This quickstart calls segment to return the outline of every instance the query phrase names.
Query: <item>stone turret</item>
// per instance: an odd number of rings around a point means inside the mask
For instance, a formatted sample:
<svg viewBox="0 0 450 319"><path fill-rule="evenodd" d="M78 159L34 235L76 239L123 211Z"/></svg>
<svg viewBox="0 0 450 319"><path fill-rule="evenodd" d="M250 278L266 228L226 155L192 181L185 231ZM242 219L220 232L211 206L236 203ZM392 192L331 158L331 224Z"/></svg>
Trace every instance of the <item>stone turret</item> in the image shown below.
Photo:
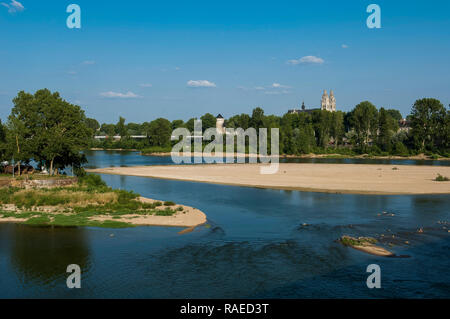
<svg viewBox="0 0 450 319"><path fill-rule="evenodd" d="M218 133L224 134L225 132L224 123L224 119L222 115L220 113L216 118L216 129Z"/></svg>

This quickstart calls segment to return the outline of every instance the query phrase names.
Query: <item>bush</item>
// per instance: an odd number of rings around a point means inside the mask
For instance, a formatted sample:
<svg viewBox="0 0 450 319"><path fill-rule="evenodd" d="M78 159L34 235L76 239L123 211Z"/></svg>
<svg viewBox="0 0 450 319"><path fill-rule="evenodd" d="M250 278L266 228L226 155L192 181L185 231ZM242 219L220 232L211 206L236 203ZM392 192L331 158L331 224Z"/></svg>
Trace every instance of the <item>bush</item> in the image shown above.
<svg viewBox="0 0 450 319"><path fill-rule="evenodd" d="M164 204L164 206L175 206L176 204L172 201L165 201Z"/></svg>
<svg viewBox="0 0 450 319"><path fill-rule="evenodd" d="M107 184L103 181L99 175L93 174L88 174L79 178L79 183L86 186L91 187L107 187Z"/></svg>
<svg viewBox="0 0 450 319"><path fill-rule="evenodd" d="M407 157L408 155L409 157L409 152L406 146L401 142L397 142L395 145L394 150L394 155Z"/></svg>
<svg viewBox="0 0 450 319"><path fill-rule="evenodd" d="M81 178L85 177L86 176L86 172L84 168L82 167L75 167L74 166L73 171L76 177Z"/></svg>
<svg viewBox="0 0 450 319"><path fill-rule="evenodd" d="M441 174L437 174L439 175L435 178L435 181L441 182L448 181L450 180L448 177L444 176L441 175Z"/></svg>

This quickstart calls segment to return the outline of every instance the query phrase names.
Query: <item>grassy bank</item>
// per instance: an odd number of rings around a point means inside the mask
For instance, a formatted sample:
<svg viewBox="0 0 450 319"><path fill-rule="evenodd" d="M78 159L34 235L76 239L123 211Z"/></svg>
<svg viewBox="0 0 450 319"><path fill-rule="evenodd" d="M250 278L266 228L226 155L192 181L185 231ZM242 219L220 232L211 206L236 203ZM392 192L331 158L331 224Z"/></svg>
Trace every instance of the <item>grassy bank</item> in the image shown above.
<svg viewBox="0 0 450 319"><path fill-rule="evenodd" d="M132 223L122 222L121 218L126 215L138 217L145 216L172 216L178 211L182 211L183 207L177 207L171 202L164 203L156 201L149 203L145 203L139 200L139 194L123 190L114 190L109 187L96 175L87 175L79 179L78 185L68 187L61 187L45 189L28 189L11 187L3 188L0 194L0 219L18 221L25 224L39 226L83 226L106 227L133 227Z"/></svg>

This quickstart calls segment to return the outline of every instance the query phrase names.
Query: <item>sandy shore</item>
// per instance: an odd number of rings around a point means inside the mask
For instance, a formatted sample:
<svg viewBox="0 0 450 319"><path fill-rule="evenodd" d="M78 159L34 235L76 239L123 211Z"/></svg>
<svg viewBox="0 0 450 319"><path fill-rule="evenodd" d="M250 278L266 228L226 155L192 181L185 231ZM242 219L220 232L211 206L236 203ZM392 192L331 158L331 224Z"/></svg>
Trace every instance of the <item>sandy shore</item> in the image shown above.
<svg viewBox="0 0 450 319"><path fill-rule="evenodd" d="M450 167L440 166L383 165L343 164L291 164L281 163L277 174L269 175L261 175L259 169L262 164L223 164L201 165L178 165L119 167L92 169L87 171L98 173L148 177L157 178L243 186L264 188L320 192L366 194L383 194L387 195L404 194L450 194L450 182L437 182L433 179L439 174L450 177Z"/></svg>

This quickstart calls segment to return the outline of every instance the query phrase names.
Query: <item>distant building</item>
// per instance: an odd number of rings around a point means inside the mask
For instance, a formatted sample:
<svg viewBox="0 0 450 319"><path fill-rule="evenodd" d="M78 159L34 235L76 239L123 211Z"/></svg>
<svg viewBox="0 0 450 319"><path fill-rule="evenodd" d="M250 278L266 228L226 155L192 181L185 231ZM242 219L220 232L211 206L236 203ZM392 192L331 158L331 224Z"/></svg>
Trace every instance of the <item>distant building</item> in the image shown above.
<svg viewBox="0 0 450 319"><path fill-rule="evenodd" d="M399 120L399 132L403 132L402 131L407 133L409 132L411 128L410 125L410 121L409 121L406 119L403 119Z"/></svg>
<svg viewBox="0 0 450 319"><path fill-rule="evenodd" d="M321 107L319 108L315 108L307 109L303 101L301 108L302 109L292 109L287 112L290 114L295 114L304 113L302 112L310 113L317 110L325 110L331 112L336 112L336 101L333 90L330 91L330 96L328 96L328 94L326 90L324 90L321 101Z"/></svg>

